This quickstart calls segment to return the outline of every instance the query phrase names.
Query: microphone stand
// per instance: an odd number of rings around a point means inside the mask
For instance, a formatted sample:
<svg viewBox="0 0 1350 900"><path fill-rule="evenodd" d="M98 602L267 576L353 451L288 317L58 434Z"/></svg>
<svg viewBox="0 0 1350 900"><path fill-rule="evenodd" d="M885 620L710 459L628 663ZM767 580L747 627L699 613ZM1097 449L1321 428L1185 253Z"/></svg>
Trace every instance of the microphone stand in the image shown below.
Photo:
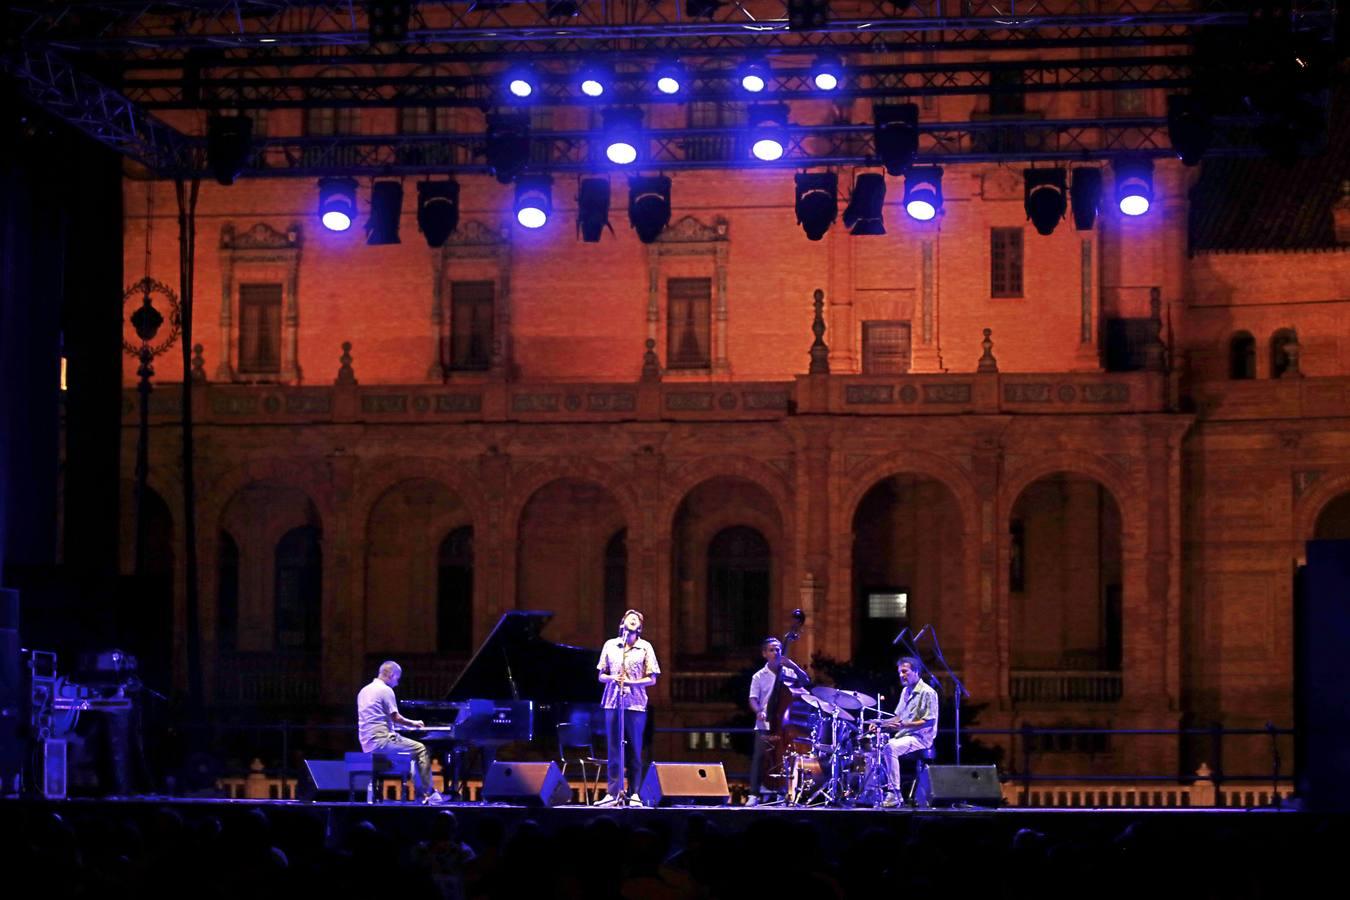
<svg viewBox="0 0 1350 900"><path fill-rule="evenodd" d="M964 685L951 669L942 653L935 629L930 626L925 626L918 637L926 633L930 635L937 661L941 664L946 674L952 680L954 691L955 764L959 766L961 758L960 715L962 697L970 698L970 696ZM916 645L919 638L915 638Z"/></svg>

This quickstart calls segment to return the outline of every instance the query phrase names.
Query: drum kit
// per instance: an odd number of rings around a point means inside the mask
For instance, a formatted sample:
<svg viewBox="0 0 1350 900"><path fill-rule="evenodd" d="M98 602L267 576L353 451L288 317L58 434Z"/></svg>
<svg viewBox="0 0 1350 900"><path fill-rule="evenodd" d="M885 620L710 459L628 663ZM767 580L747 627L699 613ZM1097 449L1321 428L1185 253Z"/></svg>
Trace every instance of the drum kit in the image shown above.
<svg viewBox="0 0 1350 900"><path fill-rule="evenodd" d="M805 806L822 805L876 806L881 803L887 785L883 752L888 735L881 727L896 717L881 710L881 698L858 692L827 686L816 686L808 690L794 687L785 727L786 751L781 774L785 804Z"/></svg>

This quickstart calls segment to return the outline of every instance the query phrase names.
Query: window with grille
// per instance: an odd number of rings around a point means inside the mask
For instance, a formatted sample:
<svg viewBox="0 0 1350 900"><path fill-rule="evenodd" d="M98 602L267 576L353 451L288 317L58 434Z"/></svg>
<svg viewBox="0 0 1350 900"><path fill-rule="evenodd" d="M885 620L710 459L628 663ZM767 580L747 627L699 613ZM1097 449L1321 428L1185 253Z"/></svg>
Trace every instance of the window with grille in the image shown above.
<svg viewBox="0 0 1350 900"><path fill-rule="evenodd" d="M493 338L493 320L494 282L487 281L453 282L451 286L451 329L449 353L449 367L453 370L486 370L490 367Z"/></svg>
<svg viewBox="0 0 1350 900"><path fill-rule="evenodd" d="M904 374L910 370L911 328L909 321L864 321L862 334L863 348L863 374L870 375Z"/></svg>
<svg viewBox="0 0 1350 900"><path fill-rule="evenodd" d="M697 101L688 104L688 121L690 129L709 128L743 128L748 121L745 104L710 101ZM684 139L685 156L691 160L725 160L735 158L738 151L738 139L730 135L695 135Z"/></svg>
<svg viewBox="0 0 1350 900"><path fill-rule="evenodd" d="M239 290L239 341L237 370L240 374L279 375L281 367L281 340L282 284L242 284Z"/></svg>
<svg viewBox="0 0 1350 900"><path fill-rule="evenodd" d="M991 228L991 296L997 298L1023 297L1023 228Z"/></svg>
<svg viewBox="0 0 1350 900"><path fill-rule="evenodd" d="M711 278L673 278L668 280L667 369L708 369L711 364L710 340L711 328Z"/></svg>
<svg viewBox="0 0 1350 900"><path fill-rule="evenodd" d="M990 99L990 114L995 115L1018 115L1026 112L1024 85L1025 81L1023 71L1019 69L997 69L990 71L989 78L991 90Z"/></svg>

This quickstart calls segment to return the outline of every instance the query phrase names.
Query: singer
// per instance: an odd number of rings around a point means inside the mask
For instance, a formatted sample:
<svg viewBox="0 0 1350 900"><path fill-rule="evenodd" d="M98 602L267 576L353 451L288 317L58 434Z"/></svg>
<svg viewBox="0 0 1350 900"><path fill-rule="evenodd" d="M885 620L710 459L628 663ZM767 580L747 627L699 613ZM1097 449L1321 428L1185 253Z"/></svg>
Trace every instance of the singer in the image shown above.
<svg viewBox="0 0 1350 900"><path fill-rule="evenodd" d="M641 638L644 618L640 611L629 609L621 620L619 637L606 641L597 664L598 679L604 686L602 705L605 710L608 746L608 791L597 804L604 806L626 803L632 806L642 806L638 791L641 775L642 746L647 704L647 688L654 685L660 670L652 644ZM629 765L627 772L627 793L624 788L625 758Z"/></svg>

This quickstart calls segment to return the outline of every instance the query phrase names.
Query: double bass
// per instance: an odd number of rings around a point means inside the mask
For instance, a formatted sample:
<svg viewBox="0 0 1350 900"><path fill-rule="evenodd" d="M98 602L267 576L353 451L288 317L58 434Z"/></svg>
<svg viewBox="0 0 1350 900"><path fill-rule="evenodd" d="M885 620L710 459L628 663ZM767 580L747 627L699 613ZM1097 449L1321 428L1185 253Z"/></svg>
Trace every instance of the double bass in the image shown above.
<svg viewBox="0 0 1350 900"><path fill-rule="evenodd" d="M767 706L766 717L769 727L767 746L764 764L765 780L779 782L785 780L787 755L791 752L811 752L812 738L808 730L793 722L789 714L796 695L783 676L783 666L780 665ZM791 628L780 638L783 661L788 659L790 645L798 640L806 619L804 611L799 608L793 611ZM810 685L799 685L798 691Z"/></svg>

